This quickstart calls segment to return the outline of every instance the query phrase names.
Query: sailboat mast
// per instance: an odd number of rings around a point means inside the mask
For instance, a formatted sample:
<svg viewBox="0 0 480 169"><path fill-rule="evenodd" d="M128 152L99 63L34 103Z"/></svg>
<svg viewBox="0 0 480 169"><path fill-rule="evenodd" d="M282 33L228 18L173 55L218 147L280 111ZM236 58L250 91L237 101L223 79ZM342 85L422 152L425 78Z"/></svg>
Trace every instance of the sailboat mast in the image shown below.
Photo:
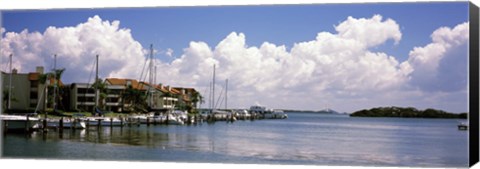
<svg viewBox="0 0 480 169"><path fill-rule="evenodd" d="M53 68L54 76L54 83L53 98L53 110L55 113L56 107L56 95L57 83L57 79L56 81L57 77L56 62L57 55L55 53L54 58L54 70Z"/></svg>
<svg viewBox="0 0 480 169"><path fill-rule="evenodd" d="M12 88L12 73L13 75L12 67L12 60L13 54L10 54L9 57L10 60L8 61L10 62L9 65L10 72L9 79L8 100L8 105L7 110L11 109L11 104Z"/></svg>
<svg viewBox="0 0 480 169"><path fill-rule="evenodd" d="M209 86L208 92L209 92L208 96L208 100L209 106L208 106L211 110L212 108L212 101L211 96L212 92L211 88L212 90L212 81L211 83L210 81Z"/></svg>
<svg viewBox="0 0 480 169"><path fill-rule="evenodd" d="M95 113L95 109L98 105L99 99L98 82L99 84L98 70L99 64L98 59L99 61L99 55L96 55L96 75L94 85L95 83L95 103L93 112L94 111Z"/></svg>
<svg viewBox="0 0 480 169"><path fill-rule="evenodd" d="M155 64L154 69L154 79L153 77L154 81L153 79L153 85L156 85L157 83L157 78L156 80L157 76L157 67Z"/></svg>
<svg viewBox="0 0 480 169"><path fill-rule="evenodd" d="M226 79L225 95L225 111L227 109L228 97L228 79Z"/></svg>
<svg viewBox="0 0 480 169"><path fill-rule="evenodd" d="M213 74L212 89L212 110L216 108L214 107L215 105L215 70L216 66L214 63L213 70Z"/></svg>
<svg viewBox="0 0 480 169"><path fill-rule="evenodd" d="M153 98L152 85L154 85L153 82L153 75L154 71L153 64L153 44L151 44L150 47L150 54L149 71L149 81L150 85L149 90L149 104L152 108L153 106Z"/></svg>

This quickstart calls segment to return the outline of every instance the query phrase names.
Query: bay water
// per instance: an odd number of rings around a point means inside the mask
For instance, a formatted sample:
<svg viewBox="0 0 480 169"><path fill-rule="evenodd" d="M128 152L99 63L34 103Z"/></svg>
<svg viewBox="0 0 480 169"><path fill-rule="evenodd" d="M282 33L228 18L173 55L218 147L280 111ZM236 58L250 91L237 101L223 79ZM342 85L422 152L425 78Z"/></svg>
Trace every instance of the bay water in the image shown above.
<svg viewBox="0 0 480 169"><path fill-rule="evenodd" d="M468 131L461 131L457 129L459 119L386 118L350 117L346 115L288 112L289 119L273 120L237 121L233 123L221 122L182 126L170 125L145 125L126 127L103 127L99 129L52 131L47 133L37 132L28 135L22 134L5 134L2 139L2 158L42 159L96 160L119 161L191 162L211 163L250 164L282 164L350 166L396 166L419 167L468 167Z"/></svg>

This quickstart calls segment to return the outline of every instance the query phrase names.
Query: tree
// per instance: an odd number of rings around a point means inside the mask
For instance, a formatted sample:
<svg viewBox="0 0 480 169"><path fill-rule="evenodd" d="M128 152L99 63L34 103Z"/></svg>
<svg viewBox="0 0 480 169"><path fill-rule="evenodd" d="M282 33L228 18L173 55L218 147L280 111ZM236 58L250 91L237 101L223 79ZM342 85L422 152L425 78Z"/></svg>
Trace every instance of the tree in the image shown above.
<svg viewBox="0 0 480 169"><path fill-rule="evenodd" d="M198 103L202 104L203 102L204 104L204 100L203 97L200 93L195 91L192 95L192 102L193 102L195 106L193 107L197 108L198 107Z"/></svg>
<svg viewBox="0 0 480 169"><path fill-rule="evenodd" d="M423 111L410 107L405 108L397 107L380 107L378 108L373 108L369 110L361 110L350 114L350 116L355 117L395 117L418 118L466 118L466 113L464 114L455 114L443 111L444 110L438 110L430 108Z"/></svg>
<svg viewBox="0 0 480 169"><path fill-rule="evenodd" d="M43 85L46 85L47 79L48 79L50 74L48 73L44 74L40 74L39 77L39 83ZM44 95L43 98L45 100L47 99L48 86L45 86L43 90ZM43 102L43 109L45 117L46 118L47 118L47 114L46 107L47 105L45 101L44 100Z"/></svg>
<svg viewBox="0 0 480 169"><path fill-rule="evenodd" d="M101 79L99 79L93 83L91 87L97 89L98 89L99 93L99 101L97 107L102 108L100 109L105 109L105 100L107 97L107 84Z"/></svg>
<svg viewBox="0 0 480 169"><path fill-rule="evenodd" d="M61 78L65 70L65 68L61 68L63 69L59 69L53 70L52 75L53 73L53 77L55 77L53 85L55 96L55 98L57 99L53 100L53 104L57 105L57 103L61 103L63 98L62 97L62 93L61 95L60 91L64 91L59 89L64 87L59 85L59 81L61 81ZM54 108L56 111L57 106L55 106Z"/></svg>
<svg viewBox="0 0 480 169"><path fill-rule="evenodd" d="M54 94L53 93L53 89L51 90L49 90L49 88L54 88L55 90L56 95L58 99L61 102L63 98L61 96L60 92L57 91L64 91L54 87L55 82L57 82L61 81L62 76L66 69L64 68L60 69L55 69L51 71L53 72L49 72L42 74L39 75L39 80L40 84L45 85L46 85L44 88L44 98L45 100L49 100L49 103L52 103L56 101L57 99L53 100L52 94ZM44 106L45 117L47 116L46 107L48 106L44 101ZM51 77L55 77L54 82L53 84L47 83L47 81L49 81L53 78ZM52 93L51 95L50 92L51 91L52 91Z"/></svg>
<svg viewBox="0 0 480 169"><path fill-rule="evenodd" d="M133 88L132 85L128 85L125 91L122 95L122 98L124 102L124 106L127 104L131 104L130 105L129 107L123 107L125 108L123 109L128 109L128 111L145 112L147 112L147 107L148 107L145 99L146 99L144 92L142 92Z"/></svg>

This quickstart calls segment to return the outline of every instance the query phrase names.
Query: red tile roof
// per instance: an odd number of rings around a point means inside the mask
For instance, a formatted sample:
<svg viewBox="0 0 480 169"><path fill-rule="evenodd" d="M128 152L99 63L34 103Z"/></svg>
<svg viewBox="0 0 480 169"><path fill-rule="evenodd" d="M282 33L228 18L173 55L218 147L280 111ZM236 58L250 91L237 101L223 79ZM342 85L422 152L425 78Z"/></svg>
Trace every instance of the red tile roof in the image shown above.
<svg viewBox="0 0 480 169"><path fill-rule="evenodd" d="M131 79L127 79L111 78L107 78L106 81L111 85L120 85L127 86L127 82L130 81L131 83L132 88L139 90L146 90L143 87L144 84L139 83L137 80Z"/></svg>
<svg viewBox="0 0 480 169"><path fill-rule="evenodd" d="M195 91L195 89L193 88L177 88L159 85L151 85L150 83L146 82L138 82L137 80L129 79L109 78L106 79L107 83L108 83L112 85L122 85L126 86L127 85L127 81L131 81L131 84L134 89L141 90L145 90L149 87L152 86L156 89L164 93L169 93L173 95L181 95L181 91L179 90L184 89L191 91ZM186 101L190 101L190 100L186 95L182 95L182 99Z"/></svg>
<svg viewBox="0 0 480 169"><path fill-rule="evenodd" d="M29 73L28 76L28 80L32 81L39 80L39 78L40 74L38 73Z"/></svg>

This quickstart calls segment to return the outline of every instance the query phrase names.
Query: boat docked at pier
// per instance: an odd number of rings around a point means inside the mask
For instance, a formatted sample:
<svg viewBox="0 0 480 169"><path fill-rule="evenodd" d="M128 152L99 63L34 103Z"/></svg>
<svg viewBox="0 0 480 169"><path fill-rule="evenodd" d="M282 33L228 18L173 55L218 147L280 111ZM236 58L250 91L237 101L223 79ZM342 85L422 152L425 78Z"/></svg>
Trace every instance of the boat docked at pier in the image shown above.
<svg viewBox="0 0 480 169"><path fill-rule="evenodd" d="M288 116L287 114L282 111L284 110L279 110L267 109L266 107L262 106L251 106L250 109L250 113L253 114L257 114L261 116L265 119L283 119L288 118Z"/></svg>
<svg viewBox="0 0 480 169"><path fill-rule="evenodd" d="M63 118L61 119L47 119L47 127L49 128L53 128L72 129L85 129L86 127L86 122L82 120L78 119L72 119L68 118L64 119Z"/></svg>
<svg viewBox="0 0 480 169"><path fill-rule="evenodd" d="M166 124L175 125L183 125L184 123L184 121L179 118L179 117L172 114L168 114L167 117L166 122L168 123Z"/></svg>
<svg viewBox="0 0 480 169"><path fill-rule="evenodd" d="M141 124L164 124L179 125L183 125L187 121L188 117L186 112L178 110L169 110L169 112L165 113L152 113L144 115L137 115L128 117L128 120L131 121L139 122Z"/></svg>
<svg viewBox="0 0 480 169"><path fill-rule="evenodd" d="M38 129L40 128L39 119L35 117L31 117L28 115L24 116L20 115L0 115L0 119L3 123L4 127L5 127L4 130L11 131L29 131L33 129Z"/></svg>
<svg viewBox="0 0 480 169"><path fill-rule="evenodd" d="M235 111L237 119L242 120L246 120L251 118L251 114L246 110L244 109L240 109L242 110L236 110L236 113Z"/></svg>
<svg viewBox="0 0 480 169"><path fill-rule="evenodd" d="M126 120L125 120L122 118L117 118L99 117L88 117L83 119L84 122L85 120L86 126L123 126L126 124Z"/></svg>
<svg viewBox="0 0 480 169"><path fill-rule="evenodd" d="M274 119L284 119L288 118L288 115L282 110L273 110L273 111L270 115L271 117L269 118Z"/></svg>

